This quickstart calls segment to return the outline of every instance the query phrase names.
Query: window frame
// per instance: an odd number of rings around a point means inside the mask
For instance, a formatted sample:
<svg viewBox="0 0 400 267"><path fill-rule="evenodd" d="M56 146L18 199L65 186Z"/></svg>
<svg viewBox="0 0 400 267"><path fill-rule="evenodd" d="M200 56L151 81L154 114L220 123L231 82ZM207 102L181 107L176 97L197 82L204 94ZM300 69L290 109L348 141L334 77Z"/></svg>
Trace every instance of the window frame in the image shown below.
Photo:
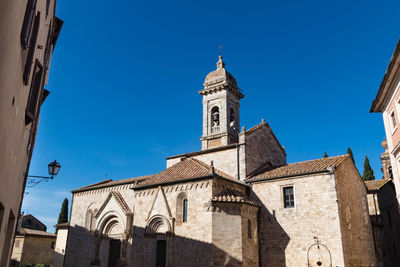
<svg viewBox="0 0 400 267"><path fill-rule="evenodd" d="M25 124L27 125L36 119L37 113L38 115L38 110L40 107L39 102L41 98L43 83L43 77L44 69L41 63L36 59L32 77L32 82L31 84L25 111ZM34 86L38 86L37 90L36 95L33 94L36 87ZM39 78L35 76L40 75ZM38 81L35 80L38 79Z"/></svg>
<svg viewBox="0 0 400 267"><path fill-rule="evenodd" d="M185 198L181 201L183 202L182 205L182 223L184 223L188 222L188 202L187 198Z"/></svg>
<svg viewBox="0 0 400 267"><path fill-rule="evenodd" d="M37 12L33 23L33 27L32 32L29 39L29 47L24 67L23 76L23 80L25 85L28 85L29 83L30 78L35 55L36 45L38 37L40 25L40 21L41 13Z"/></svg>
<svg viewBox="0 0 400 267"><path fill-rule="evenodd" d="M34 23L36 8L37 0L28 0L25 12L24 19L22 27L20 36L21 40L21 44L24 50L28 48L30 42L30 38L33 24Z"/></svg>
<svg viewBox="0 0 400 267"><path fill-rule="evenodd" d="M296 207L295 192L294 185L284 185L283 187L282 185L282 190L283 206L284 209L294 209ZM290 205L286 206L286 199L285 190L291 188L292 190L292 197L291 199L289 194L289 204ZM291 202L293 202L293 205L291 205Z"/></svg>

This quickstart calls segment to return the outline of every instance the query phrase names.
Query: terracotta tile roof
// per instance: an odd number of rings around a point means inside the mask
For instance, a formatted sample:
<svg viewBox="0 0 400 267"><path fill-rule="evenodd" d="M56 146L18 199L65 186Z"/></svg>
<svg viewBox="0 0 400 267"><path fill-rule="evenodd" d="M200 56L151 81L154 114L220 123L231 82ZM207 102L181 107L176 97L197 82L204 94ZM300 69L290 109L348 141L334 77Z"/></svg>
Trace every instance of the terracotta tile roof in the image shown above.
<svg viewBox="0 0 400 267"><path fill-rule="evenodd" d="M86 186L76 189L72 190L72 194L73 193L90 190L97 189L114 186L126 184L128 184L144 180L149 178L153 175L146 175L148 176L143 176L130 178L119 180L113 180L109 179L96 183Z"/></svg>
<svg viewBox="0 0 400 267"><path fill-rule="evenodd" d="M150 178L138 183L134 188L139 188L170 183L183 181L192 179L197 178L205 177L209 176L211 179L215 174L221 177L244 185L243 183L239 181L235 178L217 169L198 160L191 158L184 158L183 160L176 164L159 173L154 175Z"/></svg>
<svg viewBox="0 0 400 267"><path fill-rule="evenodd" d="M236 203L245 203L250 205L259 206L261 205L257 203L256 203L246 196L241 194L238 192L230 190L227 190L213 197L211 201L213 202L217 202Z"/></svg>
<svg viewBox="0 0 400 267"><path fill-rule="evenodd" d="M380 179L382 180L378 180L364 181L364 182L366 186L368 191L377 191L381 189L385 184L391 181L391 179Z"/></svg>
<svg viewBox="0 0 400 267"><path fill-rule="evenodd" d="M51 233L45 232L47 231L34 230L25 228L21 228L18 234L31 235L41 236L52 237L56 237L56 235Z"/></svg>
<svg viewBox="0 0 400 267"><path fill-rule="evenodd" d="M246 178L246 182L251 182L270 179L302 175L322 172L327 171L327 168L331 166L337 166L345 160L349 156L346 154L343 155L306 161L295 163L290 164L275 168L276 169L269 170L254 176L247 179Z"/></svg>
<svg viewBox="0 0 400 267"><path fill-rule="evenodd" d="M108 187L124 184L130 184L134 185L134 188L140 188L169 183L182 181L209 176L211 177L215 174L223 178L240 184L245 185L245 184L234 177L209 165L208 165L201 161L191 158L183 158L180 162L168 168L161 172L156 174L114 181L109 179L87 186L78 189L72 190L73 193Z"/></svg>

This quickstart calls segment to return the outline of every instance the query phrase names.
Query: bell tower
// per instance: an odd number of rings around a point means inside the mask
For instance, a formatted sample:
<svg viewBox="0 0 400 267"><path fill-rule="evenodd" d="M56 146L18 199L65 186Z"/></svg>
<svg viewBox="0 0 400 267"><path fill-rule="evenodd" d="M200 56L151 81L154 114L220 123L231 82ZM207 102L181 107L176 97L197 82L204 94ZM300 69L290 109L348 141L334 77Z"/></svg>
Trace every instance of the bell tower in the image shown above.
<svg viewBox="0 0 400 267"><path fill-rule="evenodd" d="M221 54L217 63L217 69L208 74L203 85L205 87L199 92L203 97L203 134L201 138L202 146L202 150L237 143L240 129L240 118L239 114L240 108L240 99L244 97L241 91L238 87L235 79L225 68L225 64L222 59Z"/></svg>

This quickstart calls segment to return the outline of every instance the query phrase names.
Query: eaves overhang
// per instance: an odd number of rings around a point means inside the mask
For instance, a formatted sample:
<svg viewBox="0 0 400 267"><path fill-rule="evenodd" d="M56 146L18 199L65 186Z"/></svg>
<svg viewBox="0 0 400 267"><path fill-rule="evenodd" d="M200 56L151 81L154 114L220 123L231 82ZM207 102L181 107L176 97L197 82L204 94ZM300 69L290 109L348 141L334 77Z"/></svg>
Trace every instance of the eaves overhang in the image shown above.
<svg viewBox="0 0 400 267"><path fill-rule="evenodd" d="M396 74L399 69L400 59L399 54L400 56L400 39L397 44L394 52L391 58L388 66L382 81L378 92L371 106L370 113L383 112L385 108L387 103L390 99L393 94L394 90L396 89L393 83L395 79Z"/></svg>

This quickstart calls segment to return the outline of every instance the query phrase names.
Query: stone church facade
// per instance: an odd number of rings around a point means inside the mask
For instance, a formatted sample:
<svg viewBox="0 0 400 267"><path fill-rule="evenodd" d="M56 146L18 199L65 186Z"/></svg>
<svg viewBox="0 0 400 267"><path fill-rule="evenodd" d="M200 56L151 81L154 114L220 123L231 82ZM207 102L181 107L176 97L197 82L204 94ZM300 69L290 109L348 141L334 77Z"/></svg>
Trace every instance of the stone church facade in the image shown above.
<svg viewBox="0 0 400 267"><path fill-rule="evenodd" d="M115 181L107 180L72 191L73 197L70 222L60 228L56 248L57 266L273 266L377 266L371 225L368 210L365 186L351 158L346 155L287 164L285 151L267 123L263 121L251 129L240 128L240 99L244 96L235 79L225 68L221 55L216 70L208 74L204 83L204 89L199 92L203 97L203 134L201 138L202 150L167 158L167 167L164 171L151 175Z"/></svg>

